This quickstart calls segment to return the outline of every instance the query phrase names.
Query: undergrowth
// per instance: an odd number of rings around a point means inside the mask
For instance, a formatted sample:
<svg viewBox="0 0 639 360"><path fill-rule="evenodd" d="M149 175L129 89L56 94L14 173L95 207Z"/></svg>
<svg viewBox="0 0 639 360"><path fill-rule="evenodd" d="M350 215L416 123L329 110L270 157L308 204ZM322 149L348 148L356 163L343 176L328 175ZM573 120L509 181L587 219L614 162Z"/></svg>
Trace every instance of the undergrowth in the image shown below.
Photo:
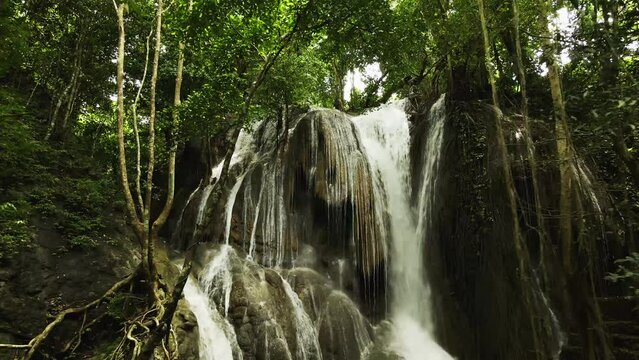
<svg viewBox="0 0 639 360"><path fill-rule="evenodd" d="M33 111L25 106L25 97L0 86L0 238L0 261L6 260L33 245L38 224L47 224L60 234L65 241L62 252L78 249L93 248L106 239L104 235L108 216L121 206L120 196L112 173L106 172L107 166L96 166L99 162L88 155L87 146L79 138L70 147L68 142L63 150L43 140L44 122L33 115Z"/></svg>

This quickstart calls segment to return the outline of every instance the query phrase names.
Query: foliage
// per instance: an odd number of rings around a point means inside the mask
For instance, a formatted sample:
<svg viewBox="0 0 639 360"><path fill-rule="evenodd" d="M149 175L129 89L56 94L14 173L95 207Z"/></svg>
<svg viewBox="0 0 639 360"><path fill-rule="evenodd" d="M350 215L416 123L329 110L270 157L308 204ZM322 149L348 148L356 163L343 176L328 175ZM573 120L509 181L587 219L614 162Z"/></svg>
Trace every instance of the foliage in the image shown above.
<svg viewBox="0 0 639 360"><path fill-rule="evenodd" d="M3 45L0 49L0 59L5 59L5 61L0 61L0 79L10 72L19 69L22 56L26 51L26 40L27 30L25 24L19 21L15 15L15 9L17 6L17 1L13 0L8 0L0 3L0 41Z"/></svg>
<svg viewBox="0 0 639 360"><path fill-rule="evenodd" d="M629 256L615 261L617 268L615 272L608 274L607 279L613 282L623 284L634 297L639 297L639 253L633 252Z"/></svg>
<svg viewBox="0 0 639 360"><path fill-rule="evenodd" d="M4 260L29 247L32 243L33 231L32 227L28 224L28 205L23 203L18 203L17 206L10 202L0 203L0 260Z"/></svg>
<svg viewBox="0 0 639 360"><path fill-rule="evenodd" d="M0 258L8 256L32 242L35 230L32 222L35 217L51 223L67 242L69 248L81 248L94 247L99 241L103 241L107 220L105 216L117 208L117 188L111 176L105 176L104 170L94 168L95 161L83 154L86 144L70 144L65 148L57 148L37 139L39 124L30 116L30 112L22 105L25 101L24 97L5 88L0 88L0 152L0 162L4 165L0 170L0 201L2 208L0 215L2 234L2 248Z"/></svg>

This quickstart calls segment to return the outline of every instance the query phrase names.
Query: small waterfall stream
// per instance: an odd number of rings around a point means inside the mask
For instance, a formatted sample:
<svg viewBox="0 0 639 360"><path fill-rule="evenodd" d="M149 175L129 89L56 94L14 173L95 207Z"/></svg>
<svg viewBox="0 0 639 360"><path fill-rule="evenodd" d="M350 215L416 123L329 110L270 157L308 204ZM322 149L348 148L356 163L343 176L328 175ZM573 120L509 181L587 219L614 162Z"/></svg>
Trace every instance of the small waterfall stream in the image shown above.
<svg viewBox="0 0 639 360"><path fill-rule="evenodd" d="M201 360L242 360L242 354L238 346L234 329L227 319L228 305L232 282L229 259L230 254L233 250L229 247L223 246L202 271L198 279L193 277L189 278L184 290L184 296L197 319L199 334L199 355ZM218 312L214 299L221 297L224 302L224 316ZM222 286L218 286L221 282Z"/></svg>
<svg viewBox="0 0 639 360"><path fill-rule="evenodd" d="M285 292L292 305L294 312L293 316L296 327L295 330L297 346L297 359L300 360L322 359L320 347L318 340L317 331L305 310L303 305L299 297L292 289L287 280L280 276L282 280Z"/></svg>

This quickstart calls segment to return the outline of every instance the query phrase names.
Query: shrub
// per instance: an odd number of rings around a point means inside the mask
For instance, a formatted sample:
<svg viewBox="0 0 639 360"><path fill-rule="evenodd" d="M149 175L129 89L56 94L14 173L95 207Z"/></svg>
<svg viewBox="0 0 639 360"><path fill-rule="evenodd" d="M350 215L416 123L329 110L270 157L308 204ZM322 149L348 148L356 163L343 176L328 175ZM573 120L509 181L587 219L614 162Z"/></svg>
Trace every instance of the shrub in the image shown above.
<svg viewBox="0 0 639 360"><path fill-rule="evenodd" d="M33 241L33 231L28 221L29 213L27 204L22 202L15 204L8 202L0 203L0 260L5 260L20 251L31 246Z"/></svg>
<svg viewBox="0 0 639 360"><path fill-rule="evenodd" d="M624 258L616 260L617 268L615 272L609 274L605 277L610 281L624 285L630 292L634 296L639 297L639 253L635 252Z"/></svg>

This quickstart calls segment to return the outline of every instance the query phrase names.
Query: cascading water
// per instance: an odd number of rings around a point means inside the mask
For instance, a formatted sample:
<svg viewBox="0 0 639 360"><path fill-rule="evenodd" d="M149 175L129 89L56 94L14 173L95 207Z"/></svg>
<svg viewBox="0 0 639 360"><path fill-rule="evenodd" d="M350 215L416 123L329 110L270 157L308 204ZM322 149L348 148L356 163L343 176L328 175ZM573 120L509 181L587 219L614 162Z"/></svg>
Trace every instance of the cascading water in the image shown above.
<svg viewBox="0 0 639 360"><path fill-rule="evenodd" d="M420 191L418 219L416 224L415 211L411 206L410 197L411 191L409 150L410 146L409 124L403 101L387 105L374 112L353 119L358 129L370 163L379 175L385 189L392 236L391 247L391 318L394 324L394 350L407 360L428 359L453 359L435 341L433 337L434 330L430 302L430 290L425 279L424 258L424 237L428 229L434 195L434 187L442 144L444 116L444 96L432 108L430 116L431 126L424 154L422 180Z"/></svg>
<svg viewBox="0 0 639 360"><path fill-rule="evenodd" d="M232 282L229 259L230 254L233 250L229 247L224 246L220 250L200 273L199 279L189 278L184 289L184 296L197 319L199 330L199 354L201 360L242 360L242 353L239 349L234 329L226 319L228 304ZM224 317L219 313L213 298L221 298L214 295L221 290L225 312Z"/></svg>
<svg viewBox="0 0 639 360"><path fill-rule="evenodd" d="M184 289L184 294L185 298L189 304L190 309L196 317L199 329L199 355L201 360L233 360L232 345L219 323L214 320L217 316L213 313L216 311L210 302L208 295L200 289L199 284L191 278L187 282Z"/></svg>
<svg viewBox="0 0 639 360"><path fill-rule="evenodd" d="M322 360L321 352L316 330L308 315L305 311L302 303L297 294L292 289L288 281L281 277L285 292L291 303L294 311L293 317L296 328L297 355L297 359L302 360Z"/></svg>

